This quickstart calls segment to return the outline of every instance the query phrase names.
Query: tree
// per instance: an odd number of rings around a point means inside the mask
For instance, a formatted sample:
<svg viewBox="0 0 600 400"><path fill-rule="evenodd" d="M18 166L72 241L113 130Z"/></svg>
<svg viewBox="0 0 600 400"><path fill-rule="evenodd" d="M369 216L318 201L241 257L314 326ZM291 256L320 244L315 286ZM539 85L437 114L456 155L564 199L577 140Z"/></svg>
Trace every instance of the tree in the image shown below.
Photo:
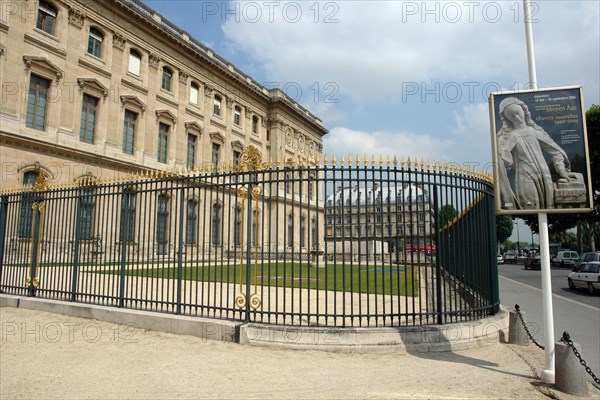
<svg viewBox="0 0 600 400"><path fill-rule="evenodd" d="M458 216L458 212L453 205L449 204L447 204L442 206L439 213L440 223L440 227L444 227L445 225L453 220Z"/></svg>
<svg viewBox="0 0 600 400"><path fill-rule="evenodd" d="M498 243L503 243L511 236L513 229L513 221L511 215L496 215L496 235Z"/></svg>

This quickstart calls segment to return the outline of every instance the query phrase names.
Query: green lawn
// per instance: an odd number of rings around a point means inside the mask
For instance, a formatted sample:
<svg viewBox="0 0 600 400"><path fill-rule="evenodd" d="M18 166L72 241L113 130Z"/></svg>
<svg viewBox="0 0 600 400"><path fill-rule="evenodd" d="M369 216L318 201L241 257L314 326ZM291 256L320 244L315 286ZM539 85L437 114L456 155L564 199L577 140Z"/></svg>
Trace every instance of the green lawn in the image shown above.
<svg viewBox="0 0 600 400"><path fill-rule="evenodd" d="M276 287L305 288L364 293L412 296L418 295L418 273L410 267L404 266L347 265L331 264L323 268L310 267L305 263L258 263L251 266L250 274L252 284L265 285ZM215 265L199 264L194 266L186 266L182 268L182 278L186 280L210 282L239 283L246 284L246 273L244 269L240 278L240 265ZM175 266L164 268L127 269L126 273L130 276L170 279L177 279L178 270Z"/></svg>

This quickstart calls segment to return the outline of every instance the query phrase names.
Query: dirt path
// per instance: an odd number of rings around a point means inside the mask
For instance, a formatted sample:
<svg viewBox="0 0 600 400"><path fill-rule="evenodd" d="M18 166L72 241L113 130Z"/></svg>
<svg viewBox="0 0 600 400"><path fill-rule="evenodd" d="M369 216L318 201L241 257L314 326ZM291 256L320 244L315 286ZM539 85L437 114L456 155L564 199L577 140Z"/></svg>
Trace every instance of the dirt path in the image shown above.
<svg viewBox="0 0 600 400"><path fill-rule="evenodd" d="M520 399L546 399L531 368L541 369L544 354L531 346L525 348L498 344L457 353L404 355L392 354L350 354L259 348L144 330L97 321L22 309L2 307L0 311L2 330L0 357L0 399L149 399L236 398L252 399L273 398L369 398Z"/></svg>

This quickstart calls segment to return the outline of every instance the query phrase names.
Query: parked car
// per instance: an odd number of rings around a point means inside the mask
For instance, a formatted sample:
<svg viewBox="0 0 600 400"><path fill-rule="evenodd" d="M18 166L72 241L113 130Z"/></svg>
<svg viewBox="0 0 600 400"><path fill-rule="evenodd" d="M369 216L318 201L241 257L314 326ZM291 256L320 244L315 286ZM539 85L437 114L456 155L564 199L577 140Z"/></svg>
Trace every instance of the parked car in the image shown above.
<svg viewBox="0 0 600 400"><path fill-rule="evenodd" d="M500 264L504 264L504 258L501 253L497 253L497 263Z"/></svg>
<svg viewBox="0 0 600 400"><path fill-rule="evenodd" d="M582 264L593 261L600 261L600 251L597 251L593 252L587 252L583 253L579 259L579 261L574 265L573 270L573 271L577 270L580 266Z"/></svg>
<svg viewBox="0 0 600 400"><path fill-rule="evenodd" d="M505 253L503 257L504 257L504 261L507 263L516 263L517 261L517 253L514 251L510 250L506 252Z"/></svg>
<svg viewBox="0 0 600 400"><path fill-rule="evenodd" d="M559 265L562 267L570 266L574 266L579 260L579 256L577 252L568 250L563 251L559 251L555 257L551 261L551 265Z"/></svg>
<svg viewBox="0 0 600 400"><path fill-rule="evenodd" d="M530 254L525 260L524 265L525 269L541 269L541 254L531 253Z"/></svg>
<svg viewBox="0 0 600 400"><path fill-rule="evenodd" d="M600 290L600 262L588 262L581 265L577 271L571 272L568 276L568 284L570 289L582 288L586 288L590 294L594 294L598 290Z"/></svg>

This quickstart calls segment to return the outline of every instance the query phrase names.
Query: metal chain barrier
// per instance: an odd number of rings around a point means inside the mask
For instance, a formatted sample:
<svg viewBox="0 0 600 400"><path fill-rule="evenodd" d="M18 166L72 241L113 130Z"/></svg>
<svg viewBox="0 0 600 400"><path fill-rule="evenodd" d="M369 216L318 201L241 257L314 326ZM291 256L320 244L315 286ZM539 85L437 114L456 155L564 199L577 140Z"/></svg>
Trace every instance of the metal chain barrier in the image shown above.
<svg viewBox="0 0 600 400"><path fill-rule="evenodd" d="M543 350L546 348L540 344L539 343L532 335L527 326L521 314L519 305L517 303L515 306L515 310L530 340L538 347Z"/></svg>
<svg viewBox="0 0 600 400"><path fill-rule="evenodd" d="M591 376L596 384L600 385L600 379L593 373L591 369L587 364L582 358L580 354L573 344L573 343L568 332L564 331L560 341L568 345L573 351L575 355L579 360L581 365L585 368L586 372Z"/></svg>

